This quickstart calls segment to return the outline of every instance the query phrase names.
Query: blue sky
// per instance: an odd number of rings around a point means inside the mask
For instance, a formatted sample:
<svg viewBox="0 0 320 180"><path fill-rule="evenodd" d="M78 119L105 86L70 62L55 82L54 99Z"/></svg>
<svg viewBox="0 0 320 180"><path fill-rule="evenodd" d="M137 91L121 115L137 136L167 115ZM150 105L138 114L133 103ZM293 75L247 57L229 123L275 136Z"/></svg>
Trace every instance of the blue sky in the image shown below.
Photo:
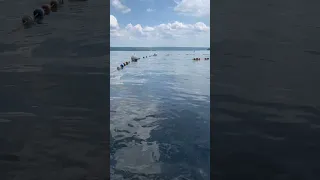
<svg viewBox="0 0 320 180"><path fill-rule="evenodd" d="M194 47L209 47L210 41L210 0L110 0L110 44L112 47L119 46L119 47L124 46L140 47L149 46L171 46Z"/></svg>

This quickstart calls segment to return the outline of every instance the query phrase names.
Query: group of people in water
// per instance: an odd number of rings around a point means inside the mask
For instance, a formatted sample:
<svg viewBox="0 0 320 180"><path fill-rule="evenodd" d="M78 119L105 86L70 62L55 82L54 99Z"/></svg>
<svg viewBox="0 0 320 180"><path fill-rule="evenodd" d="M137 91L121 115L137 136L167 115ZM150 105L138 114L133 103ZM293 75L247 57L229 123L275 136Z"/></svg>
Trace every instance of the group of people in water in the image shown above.
<svg viewBox="0 0 320 180"><path fill-rule="evenodd" d="M158 55L155 53L153 55L149 55L149 57L156 56ZM142 57L144 58L148 58L148 56L144 56L146 57Z"/></svg>
<svg viewBox="0 0 320 180"><path fill-rule="evenodd" d="M129 64L130 64L130 61L126 61L128 62L125 62L119 65L121 66L117 67L117 70L123 69L123 68Z"/></svg>
<svg viewBox="0 0 320 180"><path fill-rule="evenodd" d="M130 61L126 61L128 62L125 62L119 65L121 66L117 67L117 70L121 70L122 69L129 64L130 64ZM131 60L132 62L136 62L141 58L139 58L134 55L131 56ZM149 55L149 57L153 56L157 56L157 55L155 52L153 55ZM143 58L148 58L148 56L144 56Z"/></svg>
<svg viewBox="0 0 320 180"><path fill-rule="evenodd" d="M127 61L125 62L119 65L121 66L117 67L117 70L121 70L122 69L129 64L130 64L130 61ZM137 62L140 58L133 56L131 58L132 63L133 62ZM200 61L200 58L193 58L193 60L198 61ZM204 58L204 60L209 60L208 56L207 58ZM145 56L142 58L146 58L149 56ZM157 56L157 54L152 55L155 56ZM149 57L151 57L150 55Z"/></svg>
<svg viewBox="0 0 320 180"><path fill-rule="evenodd" d="M45 16L50 14L50 12L57 12L58 10L58 6L62 4L64 4L64 0L50 0L52 1L48 4L44 4L39 8L38 8L33 11L33 17L26 15L22 17L22 24L27 28L32 26L33 24L38 23L36 24L41 24Z"/></svg>
<svg viewBox="0 0 320 180"><path fill-rule="evenodd" d="M200 61L200 58L193 58L193 60L198 61ZM204 58L204 60L209 60L209 58Z"/></svg>

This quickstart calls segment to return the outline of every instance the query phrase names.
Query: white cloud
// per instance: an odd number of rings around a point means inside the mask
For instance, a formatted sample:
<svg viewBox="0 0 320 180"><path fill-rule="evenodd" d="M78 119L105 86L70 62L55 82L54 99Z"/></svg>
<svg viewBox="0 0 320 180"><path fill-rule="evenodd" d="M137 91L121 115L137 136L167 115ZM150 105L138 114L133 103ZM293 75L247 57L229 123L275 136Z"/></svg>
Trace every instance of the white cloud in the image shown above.
<svg viewBox="0 0 320 180"><path fill-rule="evenodd" d="M131 9L123 4L122 3L120 0L111 0L111 5L116 9L122 12L123 13L127 13L131 11Z"/></svg>
<svg viewBox="0 0 320 180"><path fill-rule="evenodd" d="M120 44L128 43L132 45L129 46L145 45L145 47L148 42L151 45L157 45L161 44L165 46L198 46L194 44L198 44L200 46L206 46L210 44L210 27L202 22L198 22L194 24L187 24L180 22L176 21L171 23L161 24L153 26L144 26L140 24L134 25L130 23L124 27L120 27L115 17L110 14L110 28L111 42L111 46L117 46Z"/></svg>
<svg viewBox="0 0 320 180"><path fill-rule="evenodd" d="M144 29L145 32L150 32L155 30L155 28L148 26L147 25Z"/></svg>
<svg viewBox="0 0 320 180"><path fill-rule="evenodd" d="M210 0L175 0L176 6L174 7L174 11L184 15L195 16L199 17L204 16L209 16L210 14Z"/></svg>
<svg viewBox="0 0 320 180"><path fill-rule="evenodd" d="M121 34L117 31L120 29L117 19L114 17L116 16L110 15L110 35L115 37L116 36L121 36Z"/></svg>
<svg viewBox="0 0 320 180"><path fill-rule="evenodd" d="M145 11L150 12L154 12L156 10L154 9L149 8Z"/></svg>
<svg viewBox="0 0 320 180"><path fill-rule="evenodd" d="M118 29L119 27L119 25L117 19L114 17L116 16L110 15L110 28L113 29Z"/></svg>

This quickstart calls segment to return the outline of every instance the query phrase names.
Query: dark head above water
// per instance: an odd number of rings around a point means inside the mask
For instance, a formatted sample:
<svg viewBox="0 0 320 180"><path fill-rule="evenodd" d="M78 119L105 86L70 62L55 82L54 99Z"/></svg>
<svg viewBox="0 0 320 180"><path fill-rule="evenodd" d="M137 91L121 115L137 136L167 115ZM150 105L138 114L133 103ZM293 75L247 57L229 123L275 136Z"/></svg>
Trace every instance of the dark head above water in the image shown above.
<svg viewBox="0 0 320 180"><path fill-rule="evenodd" d="M41 8L37 8L39 9L35 9L33 13L34 19L35 22L39 24L41 24L44 18L45 13L43 9Z"/></svg>
<svg viewBox="0 0 320 180"><path fill-rule="evenodd" d="M31 27L34 23L33 18L30 16L26 15L22 17L22 22L25 28L27 28Z"/></svg>
<svg viewBox="0 0 320 180"><path fill-rule="evenodd" d="M50 3L52 13L53 12L57 12L58 10L58 6L59 2L56 0L52 0Z"/></svg>
<svg viewBox="0 0 320 180"><path fill-rule="evenodd" d="M51 11L51 6L47 4L45 4L40 7L44 10L45 14L45 15L49 15Z"/></svg>
<svg viewBox="0 0 320 180"><path fill-rule="evenodd" d="M64 2L64 0L58 0L60 1L55 0L51 0L50 4L44 4L39 8L35 9L33 12L33 18L30 16L26 15L22 17L22 26L20 26L17 28L12 30L10 33L16 32L22 28L22 27L27 28L33 27L31 26L36 23L40 24L43 22L44 16L48 15L52 12L56 12L59 4L63 4Z"/></svg>

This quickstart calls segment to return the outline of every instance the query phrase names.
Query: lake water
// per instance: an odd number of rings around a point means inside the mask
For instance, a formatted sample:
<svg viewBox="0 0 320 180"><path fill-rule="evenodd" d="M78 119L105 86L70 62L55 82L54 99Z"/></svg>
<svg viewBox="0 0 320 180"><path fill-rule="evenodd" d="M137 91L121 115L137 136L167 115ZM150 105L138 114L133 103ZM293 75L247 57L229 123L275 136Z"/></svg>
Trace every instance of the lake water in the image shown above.
<svg viewBox="0 0 320 180"><path fill-rule="evenodd" d="M109 13L105 10L110 7L108 1L88 1L84 2L66 1L64 5L60 7L58 12L52 13L44 18L44 23L36 25L31 28L7 34L21 24L21 15L32 15L33 10L50 0L43 1L33 0L27 2L22 0L10 1L0 1L0 21L1 25L0 34L0 179L4 180L19 179L28 180L43 179L47 180L92 179L106 179L109 175L108 171L109 119L109 85L108 81L109 77L108 48L109 44L108 29L107 23L109 19Z"/></svg>
<svg viewBox="0 0 320 180"><path fill-rule="evenodd" d="M110 143L111 179L129 179L133 178L146 179L210 179L210 60L192 61L193 57L210 57L210 51L159 51L157 56L149 57L155 52L149 51L110 51L110 117L110 131L111 135ZM123 62L128 61L133 53L141 59L137 62L132 62L119 71L115 68ZM144 56L149 58L142 58Z"/></svg>
<svg viewBox="0 0 320 180"><path fill-rule="evenodd" d="M226 1L212 1L212 23L214 27L214 35L211 41L212 55L214 59L211 70L214 75L212 98L213 125L211 129L212 148L211 161L213 180L232 180L236 179L255 180L277 180L281 179L292 180L311 180L320 179L319 162L320 138L320 104L319 99L320 84L318 78L320 74L319 47L320 37L318 16L320 12L317 7L318 1L311 0L307 3L303 1L266 1L246 0L245 2L236 0Z"/></svg>

